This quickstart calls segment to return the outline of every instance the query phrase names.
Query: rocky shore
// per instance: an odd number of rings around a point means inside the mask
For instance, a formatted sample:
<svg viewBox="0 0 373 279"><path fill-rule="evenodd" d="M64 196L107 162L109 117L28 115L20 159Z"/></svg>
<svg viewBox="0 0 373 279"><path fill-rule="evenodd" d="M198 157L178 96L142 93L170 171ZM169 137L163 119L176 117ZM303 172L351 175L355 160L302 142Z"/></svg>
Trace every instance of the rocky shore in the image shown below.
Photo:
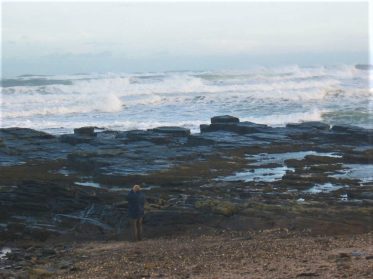
<svg viewBox="0 0 373 279"><path fill-rule="evenodd" d="M328 236L366 234L372 231L373 201L373 130L350 126L332 126L319 122L308 122L276 128L248 122L240 122L238 118L230 116L211 117L211 124L201 125L199 134L191 134L189 130L181 127L160 127L148 130L114 131L91 127L84 127L74 130L74 134L54 135L29 129L17 128L0 128L0 235L2 251L0 255L0 273L40 278L31 271L44 263L39 258L51 258L65 249L72 243L94 241L120 241L129 239L126 195L133 183L142 184L146 197L145 238L152 242L165 237L185 237L185 233L202 228L202 232L231 232L237 234L253 233L265 230L283 229L291 234L313 236Z"/></svg>

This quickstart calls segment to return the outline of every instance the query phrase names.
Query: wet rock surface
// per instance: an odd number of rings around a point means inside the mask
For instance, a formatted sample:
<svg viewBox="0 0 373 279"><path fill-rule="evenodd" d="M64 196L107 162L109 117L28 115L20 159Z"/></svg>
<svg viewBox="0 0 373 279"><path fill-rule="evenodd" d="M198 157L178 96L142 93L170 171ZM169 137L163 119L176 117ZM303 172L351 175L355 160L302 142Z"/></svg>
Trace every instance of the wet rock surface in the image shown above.
<svg viewBox="0 0 373 279"><path fill-rule="evenodd" d="M357 127L343 126L331 127L325 123L313 122L294 124L276 128L248 122L239 122L238 118L228 116L212 117L210 125L201 125L201 133L191 135L189 130L181 127L161 127L143 131L114 131L85 127L75 130L74 134L56 136L29 129L14 128L0 129L0 237L4 242L24 240L44 241L51 238L72 239L88 239L129 238L126 195L133 183L142 184L147 200L145 221L145 230L150 238L181 233L185 227L203 224L213 228L239 230L256 230L280 227L295 231L307 230L314 234L358 233L371 231L373 207L372 186L373 131Z"/></svg>

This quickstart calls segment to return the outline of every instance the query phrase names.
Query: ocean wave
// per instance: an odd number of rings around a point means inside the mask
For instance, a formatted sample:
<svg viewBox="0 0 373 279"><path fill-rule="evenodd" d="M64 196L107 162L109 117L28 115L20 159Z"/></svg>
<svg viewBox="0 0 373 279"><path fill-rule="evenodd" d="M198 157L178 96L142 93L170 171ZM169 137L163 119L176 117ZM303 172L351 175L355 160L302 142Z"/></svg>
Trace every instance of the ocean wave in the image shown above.
<svg viewBox="0 0 373 279"><path fill-rule="evenodd" d="M39 121L40 125L35 124L38 129L51 125L63 127L86 122L91 124L100 123L104 126L109 126L113 123L119 123L116 127L132 128L150 127L157 123L174 125L189 123L220 114L230 114L238 116L245 120L272 125L282 125L291 122L324 120L325 113L347 110L373 104L372 89L369 85L370 72L357 69L353 66L344 65L336 67L301 67L293 65L286 67L261 67L245 71L162 72L156 73L117 74L113 73L48 76L41 77L31 76L20 77L20 82L15 86L2 87L2 105L1 126L7 126L22 123L30 126ZM48 80L48 83L27 85L23 82L32 82L36 79ZM125 118L127 122L116 121Z"/></svg>
<svg viewBox="0 0 373 279"><path fill-rule="evenodd" d="M3 100L2 118L10 118L38 116L77 114L86 114L92 112L97 112L108 113L121 111L123 107L122 101L115 95L108 94L108 95L95 96L94 98L85 98L83 95L73 99L63 99L47 98L39 96L30 98L25 98L22 103L14 104L9 105L9 101ZM29 103L24 103L28 100L29 99Z"/></svg>
<svg viewBox="0 0 373 279"><path fill-rule="evenodd" d="M301 112L284 114L273 114L265 116L253 117L248 117L241 119L244 121L248 121L260 124L265 124L271 126L284 126L289 123L297 123L311 121L323 121L323 115L328 111L315 108L309 111L305 112Z"/></svg>

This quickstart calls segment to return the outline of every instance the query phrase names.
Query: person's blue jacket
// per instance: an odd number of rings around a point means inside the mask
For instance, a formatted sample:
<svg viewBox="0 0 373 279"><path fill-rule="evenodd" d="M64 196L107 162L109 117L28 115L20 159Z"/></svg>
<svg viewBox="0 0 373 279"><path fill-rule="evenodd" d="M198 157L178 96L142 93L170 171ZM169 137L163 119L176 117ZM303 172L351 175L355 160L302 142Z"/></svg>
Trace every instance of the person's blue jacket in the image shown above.
<svg viewBox="0 0 373 279"><path fill-rule="evenodd" d="M136 191L131 190L128 194L128 216L133 219L143 218L144 214L144 205L145 199L144 195L142 191L134 192Z"/></svg>

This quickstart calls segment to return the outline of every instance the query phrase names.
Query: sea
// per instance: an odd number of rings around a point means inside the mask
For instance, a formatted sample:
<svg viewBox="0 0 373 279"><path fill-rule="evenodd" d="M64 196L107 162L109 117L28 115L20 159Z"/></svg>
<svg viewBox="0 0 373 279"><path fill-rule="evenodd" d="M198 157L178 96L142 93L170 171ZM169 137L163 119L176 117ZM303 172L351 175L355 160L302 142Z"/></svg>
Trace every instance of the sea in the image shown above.
<svg viewBox="0 0 373 279"><path fill-rule="evenodd" d="M373 105L372 70L368 67L356 65L318 66L307 67L295 65L278 67L256 67L243 71L226 70L216 71L184 71L129 73L84 73L64 75L23 75L11 78L3 78L1 85L1 104L0 127L25 127L48 132L54 134L71 133L75 127L92 126L108 129L119 130L147 129L159 126L180 126L188 128L194 133L199 132L199 125L209 123L212 116L229 114L238 117L243 121L249 121L277 127L292 123L298 123L306 121L320 121L331 124L355 125L366 128L373 128Z"/></svg>

